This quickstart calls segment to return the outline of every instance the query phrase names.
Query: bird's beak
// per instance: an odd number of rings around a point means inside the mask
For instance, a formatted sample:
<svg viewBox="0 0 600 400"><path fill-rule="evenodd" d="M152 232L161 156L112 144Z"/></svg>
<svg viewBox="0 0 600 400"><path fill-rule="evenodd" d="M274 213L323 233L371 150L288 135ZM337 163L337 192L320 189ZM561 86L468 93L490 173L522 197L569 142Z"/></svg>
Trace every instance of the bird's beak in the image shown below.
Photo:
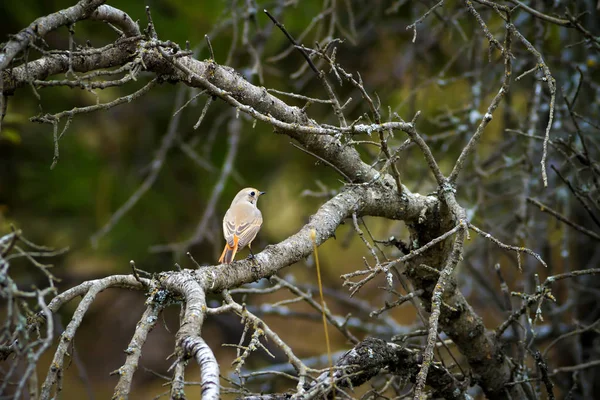
<svg viewBox="0 0 600 400"><path fill-rule="evenodd" d="M267 193L263 191L262 191L258 193L261 195L263 195Z"/></svg>

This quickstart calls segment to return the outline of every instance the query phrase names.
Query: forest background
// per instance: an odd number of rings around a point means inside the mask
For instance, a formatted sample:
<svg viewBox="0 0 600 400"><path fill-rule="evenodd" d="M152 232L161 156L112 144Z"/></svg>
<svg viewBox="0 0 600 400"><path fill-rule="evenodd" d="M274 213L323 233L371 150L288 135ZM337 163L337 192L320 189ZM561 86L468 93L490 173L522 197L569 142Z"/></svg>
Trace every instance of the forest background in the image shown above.
<svg viewBox="0 0 600 400"><path fill-rule="evenodd" d="M289 137L216 99L205 109L208 97L195 88L163 82L140 98L110 109L74 117L59 142L60 154L56 157L52 125L31 122L30 117L113 100L142 88L153 74L144 72L126 85L91 91L63 87L21 88L10 98L0 134L0 234L17 227L30 241L64 251L50 258L59 293L83 281L131 271L130 260L149 273L195 267L185 254L188 250L200 265L215 265L223 247L221 220L237 190L250 185L268 193L259 202L265 222L252 248L257 252L296 233L322 204L343 187L342 177L330 166L294 146ZM349 73L357 72L387 121L395 112L409 122L419 111L418 128L443 171L449 173L500 87L504 69L502 54L490 44L479 23L462 1L448 1L438 8L434 1L313 1L289 2L153 0L149 1L117 0L107 3L127 13L143 29L147 23L146 4L150 9L158 37L191 49L198 60L212 58L205 36L209 36L216 63L231 67L254 85L326 100L327 94L298 51L261 10L272 9L294 38L309 47L335 39L336 61ZM549 187L544 187L541 159L547 155L541 146L549 120L550 94L544 73L522 44L516 40L511 92L495 112L459 182L458 198L473 223L509 245L529 247L547 262L547 269L534 258L523 254L523 271L518 271L515 255L474 234L465 242L464 260L455 271L460 290L491 330L509 315L496 298L503 294L493 266L499 264L508 287L517 292L530 292L549 275L597 266L600 253L599 239L558 221L526 199L537 199L590 232L599 232L597 179L599 104L598 12L593 2L533 2L551 16L569 9L592 32L591 39L578 31L549 23L519 9L514 22L543 55L558 86L546 165ZM64 373L65 398L110 398L117 378L109 374L122 364L129 341L145 306L142 292L111 290L101 293L78 330L72 364ZM319 249L320 270L332 314L344 316L360 303L372 312L397 297L385 289L387 276L381 274L351 299L339 276L359 270L370 253L350 218ZM272 304L289 297L280 292L246 300L302 359L326 353L320 315L304 303L292 304L287 312L260 309L260 304ZM145 345L131 398L147 399L163 391L180 315L177 307L167 308ZM546 345L560 334L597 321L599 296L591 279L558 287L554 294L558 301L545 320ZM0 1L0 40L4 41L37 18L71 6L70 0L36 1ZM395 163L405 186L424 195L435 193L438 187L418 146L403 144L407 136L398 131L389 141L391 148L407 147ZM237 343L244 326L230 314L207 317L202 334L220 362L222 376L230 376L236 351L224 343ZM116 33L100 21L80 21L73 26L77 45L99 47L112 43ZM349 124L370 111L357 88L329 73L339 98L353 97L344 109ZM405 222L365 216L370 235L384 242L393 237L408 243L410 239ZM317 293L315 264L312 256L278 273L306 290ZM11 265L12 277L22 287L44 287L45 274L18 258ZM416 328L420 321L414 307L405 305L385 312L400 326ZM243 367L253 369L286 362L285 356L274 348L274 360L259 351ZM477 5L490 31L503 44L503 21L491 10ZM44 37L48 49L69 49L69 31L65 26ZM331 105L314 103L306 111L316 121L337 124ZM588 176L578 180L586 164L568 150L581 148L576 130L589 139ZM378 159L379 148L356 142L364 161ZM555 367L584 362L553 352L548 361ZM349 349L346 337L331 329L333 352ZM586 368L589 394L595 391L598 367ZM58 314L66 325L77 304L67 304ZM272 93L289 103L303 108L307 101ZM597 361L597 336L585 338L592 343L589 358ZM565 101L576 94L579 120ZM136 202L117 220L113 215L133 198ZM39 362L41 372L51 363L51 350ZM573 290L591 294L584 300L572 300ZM398 258L402 248L385 247L386 254ZM353 139L378 142L377 134L357 136ZM360 338L374 335L374 331L356 329ZM210 296L209 305L220 305L220 296ZM565 385L557 390L567 393L571 377L564 378ZM201 389L192 386L187 392L192 399ZM186 376L198 376L198 368L192 365ZM585 207L574 192L585 192ZM416 27L409 26L433 9ZM513 79L533 68L518 81Z"/></svg>

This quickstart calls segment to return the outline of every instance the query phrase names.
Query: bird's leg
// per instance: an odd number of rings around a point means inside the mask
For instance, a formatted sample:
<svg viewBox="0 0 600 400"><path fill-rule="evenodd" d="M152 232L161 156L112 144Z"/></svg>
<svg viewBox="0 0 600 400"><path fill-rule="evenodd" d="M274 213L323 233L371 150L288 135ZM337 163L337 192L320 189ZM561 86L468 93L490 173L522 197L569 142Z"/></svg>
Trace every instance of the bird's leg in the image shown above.
<svg viewBox="0 0 600 400"><path fill-rule="evenodd" d="M250 243L248 246L250 253L250 255L248 257L249 260L253 260L255 265L259 265L258 261L255 256L251 248L251 247Z"/></svg>

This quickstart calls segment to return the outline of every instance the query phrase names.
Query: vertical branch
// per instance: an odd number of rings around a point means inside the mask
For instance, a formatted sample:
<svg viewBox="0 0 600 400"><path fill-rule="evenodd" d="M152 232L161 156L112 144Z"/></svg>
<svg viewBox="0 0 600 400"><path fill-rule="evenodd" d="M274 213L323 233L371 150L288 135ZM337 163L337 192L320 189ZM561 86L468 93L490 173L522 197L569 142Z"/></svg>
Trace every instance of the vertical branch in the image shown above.
<svg viewBox="0 0 600 400"><path fill-rule="evenodd" d="M115 373L120 376L113 395L113 399L122 399L129 397L133 376L138 367L139 360L142 353L142 348L147 338L148 334L155 326L162 308L154 304L149 304L140 319L137 325L133 336L125 352L127 355L125 363Z"/></svg>
<svg viewBox="0 0 600 400"><path fill-rule="evenodd" d="M34 394L37 392L37 381L35 371L38 362L42 354L51 346L54 336L53 334L54 330L54 325L53 316L51 311L46 304L43 292L38 291L37 295L38 303L47 322L46 331L46 337L42 340L42 344L35 354L29 358L27 367L20 380L14 395L14 399L18 400L20 397L28 378L31 377L30 385L35 382ZM8 376L5 375L4 378L8 381ZM0 390L0 393L4 393L4 390Z"/></svg>
<svg viewBox="0 0 600 400"><path fill-rule="evenodd" d="M538 64L537 66L542 72L544 76L543 80L547 83L550 94L550 100L549 115L544 137L543 148L543 153L541 163L543 183L546 188L547 184L546 162L547 154L547 149L549 141L549 136L554 116L554 112L556 95L556 80L552 75L540 52L521 34L509 20L507 23L507 28L513 35L519 39L530 53L535 57Z"/></svg>
<svg viewBox="0 0 600 400"><path fill-rule="evenodd" d="M463 220L460 220L460 228L454 241L451 252L445 265L441 272L437 283L434 289L431 300L432 305L429 320L428 335L421 368L417 376L414 398L416 400L423 400L427 397L422 393L425 387L426 382L429 369L433 360L434 351L437 338L438 323L441 312L442 297L446 286L452 278L454 269L462 257L463 245L467 228Z"/></svg>
<svg viewBox="0 0 600 400"><path fill-rule="evenodd" d="M185 400L185 395L184 386L185 384L184 379L185 369L187 362L187 360L178 359L176 362L174 370L173 377L171 384L171 388L170 395L172 400Z"/></svg>
<svg viewBox="0 0 600 400"><path fill-rule="evenodd" d="M4 118L6 114L8 99L6 95L5 97L4 90L4 75L0 70L0 134L2 131L2 125Z"/></svg>
<svg viewBox="0 0 600 400"><path fill-rule="evenodd" d="M455 184L459 174L463 168L467 158L474 150L488 124L492 120L493 114L506 94L509 90L510 86L512 72L511 49L511 30L507 27L505 35L504 48L503 57L504 55L504 73L501 88L491 102L476 131L471 138L460 154L450 175L449 180L451 184ZM510 16L508 13L507 18L507 26L513 26L510 22Z"/></svg>
<svg viewBox="0 0 600 400"><path fill-rule="evenodd" d="M203 399L216 400L220 398L219 372L219 366L213 352L200 335L207 307L204 289L187 270L175 275L168 275L160 282L166 289L180 294L184 297L185 307L179 330L176 335L176 347L175 351L180 361L189 358L194 358L200 367L201 371L201 382ZM179 366L179 373L183 375L183 366Z"/></svg>

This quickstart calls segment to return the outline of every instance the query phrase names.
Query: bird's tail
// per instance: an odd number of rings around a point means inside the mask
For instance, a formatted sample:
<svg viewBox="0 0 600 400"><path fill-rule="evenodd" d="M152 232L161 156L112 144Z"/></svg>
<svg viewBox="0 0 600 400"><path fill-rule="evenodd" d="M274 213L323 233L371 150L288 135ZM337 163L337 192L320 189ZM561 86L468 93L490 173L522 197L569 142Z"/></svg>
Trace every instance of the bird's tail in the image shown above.
<svg viewBox="0 0 600 400"><path fill-rule="evenodd" d="M218 262L220 263L229 264L232 262L237 252L238 248L238 242L239 238L235 234L234 237L234 242L233 246L229 246L229 243L226 242L225 247L220 258Z"/></svg>

